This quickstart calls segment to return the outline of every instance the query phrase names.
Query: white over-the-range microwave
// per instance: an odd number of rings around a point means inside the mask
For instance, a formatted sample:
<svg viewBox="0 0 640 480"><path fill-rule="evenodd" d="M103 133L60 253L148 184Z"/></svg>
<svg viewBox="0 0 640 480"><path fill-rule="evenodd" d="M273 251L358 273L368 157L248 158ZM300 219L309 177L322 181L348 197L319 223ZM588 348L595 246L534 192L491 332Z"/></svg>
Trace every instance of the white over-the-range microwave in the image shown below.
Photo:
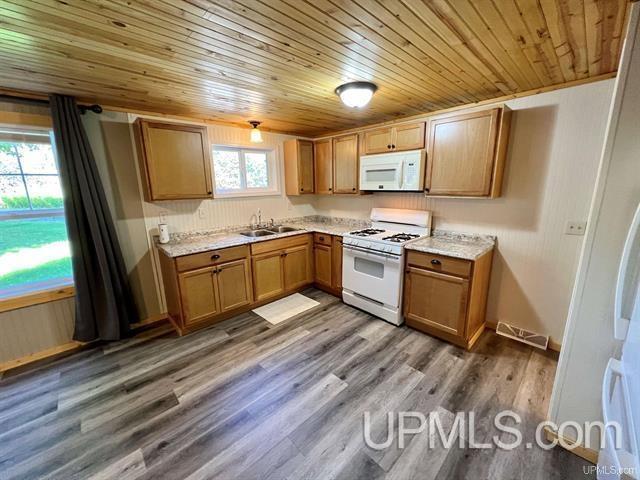
<svg viewBox="0 0 640 480"><path fill-rule="evenodd" d="M424 149L410 151L386 153L374 155L360 156L360 176L359 183L361 191L423 191L426 158L426 154Z"/></svg>

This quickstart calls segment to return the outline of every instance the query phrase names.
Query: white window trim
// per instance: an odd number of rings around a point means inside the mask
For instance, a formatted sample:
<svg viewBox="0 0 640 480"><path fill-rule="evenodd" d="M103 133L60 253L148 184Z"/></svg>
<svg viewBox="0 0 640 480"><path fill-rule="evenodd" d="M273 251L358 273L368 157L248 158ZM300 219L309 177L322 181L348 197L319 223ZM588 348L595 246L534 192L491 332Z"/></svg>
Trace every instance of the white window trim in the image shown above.
<svg viewBox="0 0 640 480"><path fill-rule="evenodd" d="M279 147L261 146L252 146L232 144L211 144L212 156L212 169L211 167L214 189L214 198L231 198L250 197L273 196L281 196L279 162ZM265 152L267 156L269 181L271 188L261 189L253 188L249 189L220 191L217 189L215 179L215 166L213 158L213 151L216 149L224 149ZM243 178L246 174L245 169L241 169L241 175Z"/></svg>

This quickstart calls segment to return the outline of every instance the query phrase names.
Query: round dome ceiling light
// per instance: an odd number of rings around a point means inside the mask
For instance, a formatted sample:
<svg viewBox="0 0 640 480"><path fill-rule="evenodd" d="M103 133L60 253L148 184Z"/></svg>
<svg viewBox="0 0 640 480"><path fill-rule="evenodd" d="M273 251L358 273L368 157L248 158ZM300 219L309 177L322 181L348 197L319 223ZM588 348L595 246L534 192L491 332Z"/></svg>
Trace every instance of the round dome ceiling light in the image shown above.
<svg viewBox="0 0 640 480"><path fill-rule="evenodd" d="M352 82L341 85L335 89L335 93L340 96L342 102L347 106L353 108L362 108L368 104L378 87L374 83L363 81L355 81L357 82Z"/></svg>

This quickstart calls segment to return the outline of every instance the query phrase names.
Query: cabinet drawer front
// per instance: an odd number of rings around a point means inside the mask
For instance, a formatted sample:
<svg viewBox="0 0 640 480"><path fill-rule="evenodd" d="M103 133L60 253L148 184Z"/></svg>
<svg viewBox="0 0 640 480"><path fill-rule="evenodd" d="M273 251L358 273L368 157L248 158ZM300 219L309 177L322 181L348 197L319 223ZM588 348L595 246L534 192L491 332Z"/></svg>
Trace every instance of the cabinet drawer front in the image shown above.
<svg viewBox="0 0 640 480"><path fill-rule="evenodd" d="M289 237L261 242L255 243L251 245L251 251L252 255L260 254L277 250L281 250L295 246L302 245L310 242L311 238L311 234L302 234Z"/></svg>
<svg viewBox="0 0 640 480"><path fill-rule="evenodd" d="M328 246L332 246L332 236L327 234L318 233L314 233L314 243L324 245Z"/></svg>
<svg viewBox="0 0 640 480"><path fill-rule="evenodd" d="M441 272L464 277L469 277L471 273L472 263L471 261L433 254L410 251L409 250L407 258L407 264L429 269L437 272Z"/></svg>
<svg viewBox="0 0 640 480"><path fill-rule="evenodd" d="M209 251L180 257L179 256L176 260L177 271L185 271L239 259L248 257L248 248L245 244L241 246Z"/></svg>

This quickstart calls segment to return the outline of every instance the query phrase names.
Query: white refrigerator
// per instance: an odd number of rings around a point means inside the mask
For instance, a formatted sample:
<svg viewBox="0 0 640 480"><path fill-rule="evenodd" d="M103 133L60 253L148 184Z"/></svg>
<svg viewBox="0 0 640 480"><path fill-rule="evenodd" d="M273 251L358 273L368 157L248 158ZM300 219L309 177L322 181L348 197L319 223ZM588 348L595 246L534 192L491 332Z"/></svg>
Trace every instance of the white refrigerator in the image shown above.
<svg viewBox="0 0 640 480"><path fill-rule="evenodd" d="M621 426L617 435L614 428L607 428L605 440L598 459L598 480L628 478L640 479L640 285L640 204L637 209L627 236L620 263L615 293L614 310L614 337L622 342L620 354L609 360L603 379L602 396L603 417L605 424L616 422Z"/></svg>

